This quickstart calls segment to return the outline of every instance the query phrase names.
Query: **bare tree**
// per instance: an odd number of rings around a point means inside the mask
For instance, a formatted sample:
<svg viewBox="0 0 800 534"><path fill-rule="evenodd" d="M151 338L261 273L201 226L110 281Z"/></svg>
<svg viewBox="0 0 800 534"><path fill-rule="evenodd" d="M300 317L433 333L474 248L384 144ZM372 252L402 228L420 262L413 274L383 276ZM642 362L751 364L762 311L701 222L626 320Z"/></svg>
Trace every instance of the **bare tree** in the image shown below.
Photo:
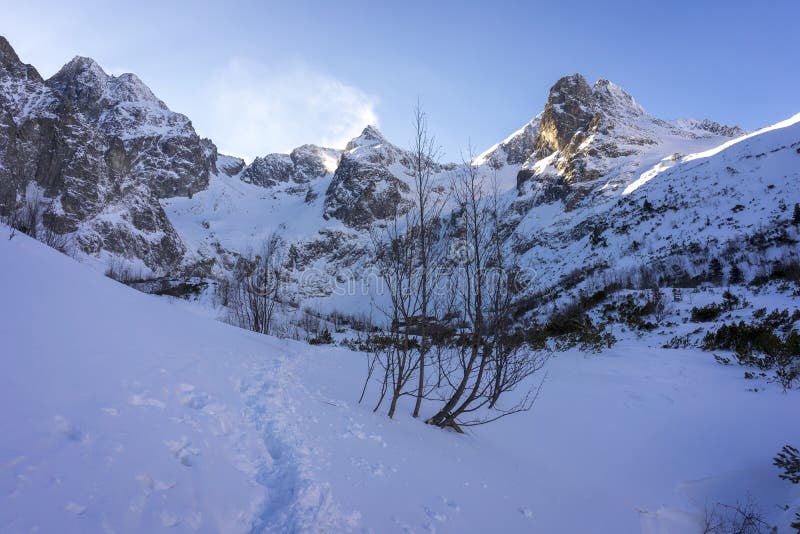
<svg viewBox="0 0 800 534"><path fill-rule="evenodd" d="M389 302L385 310L379 305L391 327L389 335L374 351L375 360L384 369L380 397L375 410L379 408L386 394L390 396L389 417L394 415L399 397L407 395L416 397L412 415L418 417L422 402L430 388L426 374L431 346L430 324L434 307L432 301L442 255L436 245L441 211L445 202L446 190L435 187L434 180L439 152L434 138L429 133L426 115L418 101L413 114L414 135L407 156L408 175L412 181L413 202L395 204L393 217L383 227L375 229L372 234L375 263ZM374 368L368 364L367 382L372 377ZM412 381L416 376L416 382L412 388Z"/></svg>
<svg viewBox="0 0 800 534"><path fill-rule="evenodd" d="M416 373L420 365L419 343L412 336L408 327L419 310L419 294L415 269L417 256L416 237L408 229L414 227L410 224L412 217L407 210L405 214L400 213L400 207L396 206L393 219L386 226L382 234L377 232L372 233L376 265L389 300L388 309L380 306L391 326L387 340L375 347L375 353L384 370L380 398L374 410L378 410L387 391L391 394L388 415L393 418L400 397L414 392L406 390L410 380Z"/></svg>
<svg viewBox="0 0 800 534"><path fill-rule="evenodd" d="M418 381L416 400L412 415L418 417L426 386L426 359L430 349L429 331L431 291L436 284L432 278L435 274L435 262L432 256L432 245L435 238L433 224L438 218L443 205L443 196L435 193L432 178L440 151L433 136L429 134L427 117L418 99L413 114L413 137L410 150L411 158L411 173L416 206L416 215L418 259L419 264L417 271L419 299L419 314L421 318L419 325L419 338L420 348Z"/></svg>
<svg viewBox="0 0 800 534"><path fill-rule="evenodd" d="M712 507L706 506L703 524L703 534L764 534L777 532L777 528L771 526L765 521L761 512L752 497L748 495L746 502L738 502L734 505L718 503Z"/></svg>
<svg viewBox="0 0 800 534"><path fill-rule="evenodd" d="M448 384L447 392L442 394L443 406L426 422L445 428L452 428L460 432L462 427L485 423L513 413L529 409L538 394L539 388L532 388L520 400L502 409L498 403L503 394L511 391L543 367L545 360L544 353L531 351L522 345L520 337L513 330L511 303L520 278L516 263L506 252L500 216L499 192L495 180L488 189L486 179L472 163L471 152L469 160L464 162L463 171L454 180L452 192L458 214L455 262L452 278L453 289L457 295L457 310L463 319L463 324L453 344L452 353L442 372Z"/></svg>
<svg viewBox="0 0 800 534"><path fill-rule="evenodd" d="M17 221L21 226L20 230L36 240L37 233L40 220L42 205L41 195L38 190L34 188L32 192L26 196L21 216Z"/></svg>
<svg viewBox="0 0 800 534"><path fill-rule="evenodd" d="M250 254L240 258L227 291L228 306L233 323L243 328L266 334L271 332L274 310L279 300L282 286L281 279L281 272L283 260L283 242L277 234L272 234L265 241L257 254Z"/></svg>

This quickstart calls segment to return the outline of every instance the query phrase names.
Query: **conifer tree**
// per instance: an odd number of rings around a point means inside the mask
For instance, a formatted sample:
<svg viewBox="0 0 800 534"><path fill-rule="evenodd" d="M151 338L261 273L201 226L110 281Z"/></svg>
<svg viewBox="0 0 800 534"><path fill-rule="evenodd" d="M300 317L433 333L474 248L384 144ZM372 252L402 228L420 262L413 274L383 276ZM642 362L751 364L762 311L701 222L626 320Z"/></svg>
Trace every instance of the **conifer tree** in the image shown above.
<svg viewBox="0 0 800 534"><path fill-rule="evenodd" d="M709 264L709 280L716 283L720 283L723 278L723 268L722 264L718 258L713 258Z"/></svg>

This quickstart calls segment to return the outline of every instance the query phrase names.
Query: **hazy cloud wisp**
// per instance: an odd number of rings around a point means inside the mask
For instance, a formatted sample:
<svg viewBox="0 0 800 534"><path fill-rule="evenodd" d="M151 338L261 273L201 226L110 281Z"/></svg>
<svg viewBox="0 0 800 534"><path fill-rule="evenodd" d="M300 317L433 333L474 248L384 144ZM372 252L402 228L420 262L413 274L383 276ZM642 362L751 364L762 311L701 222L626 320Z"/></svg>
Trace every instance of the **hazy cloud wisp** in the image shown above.
<svg viewBox="0 0 800 534"><path fill-rule="evenodd" d="M253 61L237 59L231 61L222 69L216 72L204 92L206 99L204 116L196 123L203 136L210 136L222 152L243 157L249 161L254 157L272 152L287 152L303 143L313 143L333 147L343 147L349 139L358 135L366 124L377 124L378 119L375 110L378 99L304 62L294 61L280 67L271 68Z"/></svg>

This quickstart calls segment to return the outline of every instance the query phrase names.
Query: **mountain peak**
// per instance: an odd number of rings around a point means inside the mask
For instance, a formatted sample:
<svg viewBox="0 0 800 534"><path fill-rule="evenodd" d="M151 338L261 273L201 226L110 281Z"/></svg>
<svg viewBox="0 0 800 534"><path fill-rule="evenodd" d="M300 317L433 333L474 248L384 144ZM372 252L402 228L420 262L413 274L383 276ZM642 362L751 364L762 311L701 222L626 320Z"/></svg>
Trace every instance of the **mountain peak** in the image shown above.
<svg viewBox="0 0 800 534"><path fill-rule="evenodd" d="M382 133L378 130L376 126L372 125L367 125L362 132L360 136L366 139L378 141L384 141L386 140Z"/></svg>
<svg viewBox="0 0 800 534"><path fill-rule="evenodd" d="M635 116L642 116L646 112L638 104L632 96L619 86L605 79L600 79L594 84L593 91L595 102L599 110L603 111L612 116L630 115Z"/></svg>
<svg viewBox="0 0 800 534"><path fill-rule="evenodd" d="M107 97L115 101L124 102L146 103L165 110L167 109L166 105L159 99L154 94L150 88L137 76L131 73L125 73L118 76L113 76L109 77L107 87Z"/></svg>
<svg viewBox="0 0 800 534"><path fill-rule="evenodd" d="M367 125L359 136L351 140L344 149L347 151L364 146L372 146L380 144L387 143L387 141L383 134L373 125Z"/></svg>
<svg viewBox="0 0 800 534"><path fill-rule="evenodd" d="M0 35L0 65L4 66L21 63L20 59L13 48L8 41L4 36Z"/></svg>
<svg viewBox="0 0 800 534"><path fill-rule="evenodd" d="M9 42L4 36L0 35L0 68L9 72L16 76L31 78L39 82L43 81L37 70L32 66L22 62Z"/></svg>
<svg viewBox="0 0 800 534"><path fill-rule="evenodd" d="M549 91L548 103L552 101L557 102L562 102L569 99L584 100L591 98L592 90L585 78L579 72L571 75L565 76L556 81Z"/></svg>
<svg viewBox="0 0 800 534"><path fill-rule="evenodd" d="M593 93L585 78L578 73L560 78L551 88L542 116L538 138L536 142L536 150L541 156L564 148L576 131L587 126L593 114Z"/></svg>
<svg viewBox="0 0 800 534"><path fill-rule="evenodd" d="M110 77L93 59L81 56L76 56L62 67L57 73L47 80L47 84L53 89L61 94L69 96L71 100L85 102L98 99Z"/></svg>
<svg viewBox="0 0 800 534"><path fill-rule="evenodd" d="M75 74L88 73L99 79L107 79L109 76L95 60L89 57L81 56L75 56L66 64L62 68L59 72L70 72Z"/></svg>

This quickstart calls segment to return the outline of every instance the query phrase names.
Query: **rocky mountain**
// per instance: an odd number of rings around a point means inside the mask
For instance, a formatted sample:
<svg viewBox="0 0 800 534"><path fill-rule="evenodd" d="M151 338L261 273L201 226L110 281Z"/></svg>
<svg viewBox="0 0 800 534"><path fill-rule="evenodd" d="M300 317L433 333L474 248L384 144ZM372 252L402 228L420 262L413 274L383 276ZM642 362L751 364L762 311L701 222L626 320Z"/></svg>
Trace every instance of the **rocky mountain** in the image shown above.
<svg viewBox="0 0 800 534"><path fill-rule="evenodd" d="M265 187L275 187L281 184L287 184L291 186L291 192L301 192L307 190L303 186L307 185L335 171L342 150L319 147L315 145L304 145L295 149L289 154L281 154L275 153L256 158L244 171L241 176L242 181Z"/></svg>
<svg viewBox="0 0 800 534"><path fill-rule="evenodd" d="M43 80L33 67L22 63L6 40L0 38L0 209L6 218L26 212L35 203L40 237L63 236L73 254L102 265L121 263L144 277L185 274L213 277L229 274L241 255L258 249L270 233L278 233L287 245L286 275L296 302L312 299L321 308L365 309L372 296L338 291L343 285L362 278L369 263L370 231L413 206L409 152L388 141L373 125L340 149L304 145L287 154L268 154L247 165L240 159L218 154L212 141L199 139L187 117L169 110L134 74L110 76L90 58L74 58L49 80ZM579 290L587 290L644 265L696 275L701 269L699 249L707 256L721 253L731 240L766 239L769 244L748 254L782 255L779 227L786 216L785 207L799 200L792 140L796 127L786 127L778 141L764 131L714 155L701 155L746 134L743 130L706 120L664 120L651 116L622 88L604 79L591 85L578 73L555 82L541 113L507 138L472 160L480 173L495 180L502 194L503 220L508 246L536 281L521 298L553 302ZM464 164L436 164L434 180L442 193Z"/></svg>
<svg viewBox="0 0 800 534"><path fill-rule="evenodd" d="M606 190L616 190L637 173L669 154L690 151L744 134L740 128L723 126L709 120L699 121L691 120L665 121L652 117L622 88L606 80L599 80L591 87L579 73L559 79L551 89L543 112L510 138L480 156L476 162L499 168L505 165L521 165L517 177L517 187L521 196L532 191L547 199L555 195L563 197L569 207L602 182Z"/></svg>
<svg viewBox="0 0 800 534"><path fill-rule="evenodd" d="M397 206L401 212L405 209L403 195L411 192L407 180L401 177L410 165L406 152L388 142L374 126L367 126L361 135L350 141L347 145L325 196L324 217L328 218L333 217L341 220L349 226L364 229L376 220L385 219L392 215Z"/></svg>
<svg viewBox="0 0 800 534"><path fill-rule="evenodd" d="M5 38L0 38L0 143L3 147L0 181L2 185L2 211L6 216L15 211L35 211L31 219L40 232L62 236L66 246L83 255L100 258L120 257L138 263L143 272L164 273L179 268L186 254L185 247L157 200L162 198L193 194L207 187L210 176L216 172L216 149L210 141L200 139L186 116L172 112L134 75L109 76L90 58L75 57L49 80L44 80L32 66L23 64Z"/></svg>

